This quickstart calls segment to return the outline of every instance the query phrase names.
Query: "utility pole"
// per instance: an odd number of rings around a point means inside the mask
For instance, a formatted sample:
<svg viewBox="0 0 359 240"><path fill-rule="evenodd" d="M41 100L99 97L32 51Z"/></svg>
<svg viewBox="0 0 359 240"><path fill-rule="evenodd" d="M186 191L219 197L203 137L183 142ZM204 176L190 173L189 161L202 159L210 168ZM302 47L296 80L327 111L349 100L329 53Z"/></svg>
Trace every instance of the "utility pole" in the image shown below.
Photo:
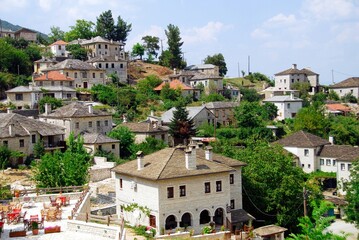
<svg viewBox="0 0 359 240"><path fill-rule="evenodd" d="M307 204L308 192L304 186L303 188L303 200L304 212L304 216L307 216Z"/></svg>
<svg viewBox="0 0 359 240"><path fill-rule="evenodd" d="M250 75L250 56L248 56L248 75Z"/></svg>
<svg viewBox="0 0 359 240"><path fill-rule="evenodd" d="M332 83L335 84L334 79L334 70L332 69L331 73L332 71Z"/></svg>
<svg viewBox="0 0 359 240"><path fill-rule="evenodd" d="M238 61L238 78L240 78L240 66Z"/></svg>

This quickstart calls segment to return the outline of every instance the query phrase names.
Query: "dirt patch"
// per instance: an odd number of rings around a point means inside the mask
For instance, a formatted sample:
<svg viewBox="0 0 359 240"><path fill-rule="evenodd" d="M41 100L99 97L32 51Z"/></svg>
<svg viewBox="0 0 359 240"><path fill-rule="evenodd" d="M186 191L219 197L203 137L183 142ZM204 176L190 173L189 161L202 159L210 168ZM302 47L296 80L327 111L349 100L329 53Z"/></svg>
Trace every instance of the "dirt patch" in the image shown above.
<svg viewBox="0 0 359 240"><path fill-rule="evenodd" d="M169 68L158 65L143 62L138 60L139 61L134 61L129 63L128 68L128 72L129 78L133 81L137 82L136 81L144 78L150 75L155 75L162 79L167 79L170 74L173 74L173 71Z"/></svg>
<svg viewBox="0 0 359 240"><path fill-rule="evenodd" d="M0 172L0 184L3 185L14 185L12 184L27 186L34 185L34 182L31 180L32 174L31 170L27 169L26 170L12 169L7 169L3 171L2 169Z"/></svg>

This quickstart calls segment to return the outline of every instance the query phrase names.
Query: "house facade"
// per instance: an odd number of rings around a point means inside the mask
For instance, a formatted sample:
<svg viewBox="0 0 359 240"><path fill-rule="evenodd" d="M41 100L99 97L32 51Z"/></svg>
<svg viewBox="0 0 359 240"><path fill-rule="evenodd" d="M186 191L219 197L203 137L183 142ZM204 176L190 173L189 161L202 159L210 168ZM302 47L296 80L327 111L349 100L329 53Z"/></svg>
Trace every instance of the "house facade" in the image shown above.
<svg viewBox="0 0 359 240"><path fill-rule="evenodd" d="M134 133L135 135L135 143L139 144L145 141L147 137L151 137L160 140L164 141L167 145L169 142L169 136L168 132L170 128L166 126L162 126L161 121L146 121L144 122L137 123L125 122L123 123L119 126L124 126L130 129L130 131Z"/></svg>
<svg viewBox="0 0 359 240"><path fill-rule="evenodd" d="M56 59L52 58L47 58L43 57L43 58L36 61L34 61L34 74L38 74L42 73L42 71L58 63L58 61Z"/></svg>
<svg viewBox="0 0 359 240"><path fill-rule="evenodd" d="M68 43L62 40L58 40L50 45L50 50L54 57L67 57L66 46Z"/></svg>
<svg viewBox="0 0 359 240"><path fill-rule="evenodd" d="M235 121L235 118L234 113L235 107L239 106L240 102L229 102L219 101L217 102L210 102L205 104L204 106L208 109L214 114L216 121L216 123L226 126L232 125Z"/></svg>
<svg viewBox="0 0 359 240"><path fill-rule="evenodd" d="M275 96L274 96L270 98L264 99L263 102L269 102L274 104L277 108L278 109L277 114L278 115L276 119L279 120L283 120L287 118L294 118L298 112L303 106L303 100L299 98L295 97L293 93L289 94L291 95Z"/></svg>
<svg viewBox="0 0 359 240"><path fill-rule="evenodd" d="M112 115L107 112L95 109L94 109L92 105L86 105L79 102L74 102L59 108L52 111L48 108L45 108L45 113L39 115L39 119L44 122L50 123L55 125L60 126L65 128L65 138L69 138L68 137L72 131L75 136L86 133L100 133L105 135L112 130Z"/></svg>
<svg viewBox="0 0 359 240"><path fill-rule="evenodd" d="M98 151L102 151L111 153L116 157L120 158L120 141L116 139L113 139L103 134L99 133L84 133L82 136L84 140L84 144L83 144L88 153L92 155L96 154Z"/></svg>
<svg viewBox="0 0 359 240"><path fill-rule="evenodd" d="M218 226L226 225L226 218L231 219L230 213L226 212L229 208L234 210L242 208L242 190L241 169L245 163L212 153L211 148L204 150L192 145L187 149L183 146L175 148L167 148L146 156L139 152L136 160L117 166L113 170L115 174L116 184L117 213L132 225L140 224L153 226L159 234L162 228L165 232L173 232L179 227L193 229L195 233L200 233L201 229L212 221ZM136 204L149 209L149 217L138 211L128 212L124 209L132 204Z"/></svg>
<svg viewBox="0 0 359 240"><path fill-rule="evenodd" d="M200 97L200 89L195 88L176 79L169 81L163 81L160 85L153 89L157 92L160 93L163 87L167 84L168 84L170 88L176 90L180 90L183 97L187 97L188 96L195 99L199 99Z"/></svg>
<svg viewBox="0 0 359 240"><path fill-rule="evenodd" d="M26 117L9 111L8 113L0 113L0 144L8 146L9 150L18 151L26 156L33 154L34 145L41 140L43 143L46 151L51 151L65 147L64 140L65 128L58 126L50 124L41 122L37 120ZM11 165L14 166L24 163L24 157L17 158L11 158Z"/></svg>
<svg viewBox="0 0 359 240"><path fill-rule="evenodd" d="M105 84L109 81L106 77L105 71L97 68L90 64L77 59L67 59L54 65L46 69L42 70L45 73L51 71L58 71L67 77L74 78L74 88L82 88L89 89L93 86L97 84Z"/></svg>
<svg viewBox="0 0 359 240"><path fill-rule="evenodd" d="M359 77L352 77L335 84L328 87L338 94L339 97L342 97L346 95L347 94L351 94L358 99L359 97Z"/></svg>
<svg viewBox="0 0 359 240"><path fill-rule="evenodd" d="M28 41L36 42L37 40L37 32L26 28L22 28L14 32L15 39L20 39L22 38Z"/></svg>
<svg viewBox="0 0 359 240"><path fill-rule="evenodd" d="M312 71L308 68L299 69L297 68L297 64L293 64L291 68L275 74L275 88L278 90L292 90L292 85L296 83L309 83L311 88L309 93L313 94L317 93L319 90L319 74L316 73Z"/></svg>

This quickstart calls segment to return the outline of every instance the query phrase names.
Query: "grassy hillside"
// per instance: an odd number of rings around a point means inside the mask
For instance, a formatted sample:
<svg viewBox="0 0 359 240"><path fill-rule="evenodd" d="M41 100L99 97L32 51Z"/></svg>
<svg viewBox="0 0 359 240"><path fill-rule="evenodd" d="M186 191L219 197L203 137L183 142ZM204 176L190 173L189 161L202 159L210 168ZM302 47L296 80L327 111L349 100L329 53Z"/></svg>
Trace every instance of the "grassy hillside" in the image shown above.
<svg viewBox="0 0 359 240"><path fill-rule="evenodd" d="M240 88L241 87L254 88L258 91L260 91L264 89L265 87L263 86L267 86L267 83L263 81L258 81L252 82L247 79L243 78L225 78L224 80L224 84L228 85L229 84L236 87Z"/></svg>

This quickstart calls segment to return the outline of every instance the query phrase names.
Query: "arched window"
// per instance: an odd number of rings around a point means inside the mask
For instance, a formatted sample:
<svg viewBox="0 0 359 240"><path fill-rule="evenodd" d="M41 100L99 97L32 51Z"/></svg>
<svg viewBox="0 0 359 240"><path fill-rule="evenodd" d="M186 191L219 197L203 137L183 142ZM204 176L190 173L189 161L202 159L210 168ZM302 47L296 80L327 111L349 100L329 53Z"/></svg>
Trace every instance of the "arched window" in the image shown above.
<svg viewBox="0 0 359 240"><path fill-rule="evenodd" d="M206 224L210 222L210 218L209 211L207 210L203 210L200 214L200 224Z"/></svg>
<svg viewBox="0 0 359 240"><path fill-rule="evenodd" d="M216 209L214 217L214 221L216 225L223 225L223 212L224 212L222 208L217 208L219 209Z"/></svg>
<svg viewBox="0 0 359 240"><path fill-rule="evenodd" d="M173 215L171 215L166 218L165 227L166 230L172 229L176 229L177 227L176 217Z"/></svg>
<svg viewBox="0 0 359 240"><path fill-rule="evenodd" d="M180 227L187 228L185 227L192 226L191 221L191 215L190 213L186 213L184 214L183 214L181 218Z"/></svg>

